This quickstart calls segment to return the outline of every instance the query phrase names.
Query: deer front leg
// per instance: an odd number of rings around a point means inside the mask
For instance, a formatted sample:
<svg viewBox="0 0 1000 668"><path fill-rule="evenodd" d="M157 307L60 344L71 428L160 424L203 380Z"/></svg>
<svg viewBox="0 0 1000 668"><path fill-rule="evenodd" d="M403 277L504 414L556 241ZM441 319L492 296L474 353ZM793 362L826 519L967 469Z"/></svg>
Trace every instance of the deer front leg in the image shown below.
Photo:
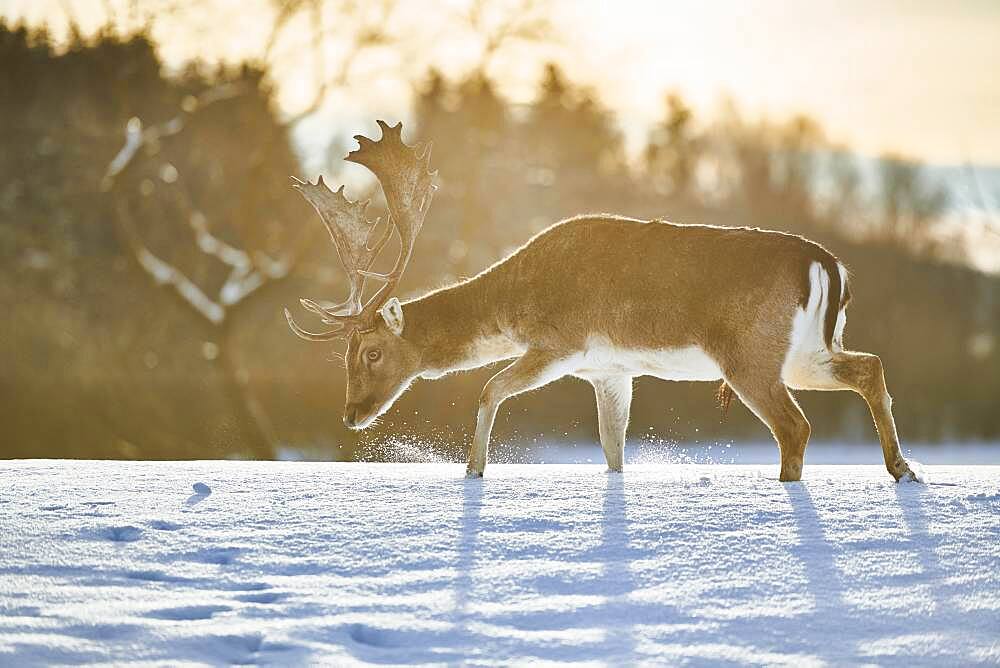
<svg viewBox="0 0 1000 668"><path fill-rule="evenodd" d="M629 418L632 395L632 378L628 376L612 376L592 380L597 401L600 439L609 470L619 472L623 470L623 452L627 425Z"/></svg>
<svg viewBox="0 0 1000 668"><path fill-rule="evenodd" d="M547 351L530 350L507 367L499 372L488 381L480 396L476 430L470 451L466 473L467 477L482 477L487 460L489 440L498 408L505 399L518 394L538 388L566 374L559 364L559 356Z"/></svg>

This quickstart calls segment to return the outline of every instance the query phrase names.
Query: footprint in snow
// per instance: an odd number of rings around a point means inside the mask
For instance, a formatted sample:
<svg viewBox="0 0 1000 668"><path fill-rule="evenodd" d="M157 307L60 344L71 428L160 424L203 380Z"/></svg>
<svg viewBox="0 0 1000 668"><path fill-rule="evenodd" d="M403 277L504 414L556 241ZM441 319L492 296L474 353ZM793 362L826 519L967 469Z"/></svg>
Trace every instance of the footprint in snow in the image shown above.
<svg viewBox="0 0 1000 668"><path fill-rule="evenodd" d="M269 604L276 603L288 597L288 593L276 592L262 592L258 593L254 593L238 595L234 597L237 601L249 603L264 604Z"/></svg>
<svg viewBox="0 0 1000 668"><path fill-rule="evenodd" d="M217 613L231 610L231 607L220 605L194 605L190 606L185 606L152 610L144 615L149 618L182 621L202 620L211 618Z"/></svg>
<svg viewBox="0 0 1000 668"><path fill-rule="evenodd" d="M229 565L236 561L239 556L244 552L244 548L234 547L209 547L199 549L179 556L182 560L202 563L220 565Z"/></svg>
<svg viewBox="0 0 1000 668"><path fill-rule="evenodd" d="M271 585L265 582L220 582L215 586L219 589L226 591L234 591L241 592L246 591L253 592L257 592L271 589Z"/></svg>
<svg viewBox="0 0 1000 668"><path fill-rule="evenodd" d="M139 540L142 536L142 530L136 526L127 525L125 526L114 526L102 528L98 532L99 537L115 542L133 542Z"/></svg>
<svg viewBox="0 0 1000 668"><path fill-rule="evenodd" d="M188 498L186 503L190 506L199 503L210 495L212 491L208 485L202 482L197 482L193 484L194 494Z"/></svg>
<svg viewBox="0 0 1000 668"><path fill-rule="evenodd" d="M172 575L160 570L130 570L122 573L123 577L130 580L137 580L149 582L180 583L190 582L190 579L180 576Z"/></svg>
<svg viewBox="0 0 1000 668"><path fill-rule="evenodd" d="M364 645L376 647L391 647L400 645L400 639L393 637L393 633L382 629L361 624L352 624L347 630L349 637L355 642Z"/></svg>
<svg viewBox="0 0 1000 668"><path fill-rule="evenodd" d="M414 631L406 629L394 629L382 628L359 623L349 625L346 629L348 636L357 644L383 648L411 647L435 632L419 631Z"/></svg>
<svg viewBox="0 0 1000 668"><path fill-rule="evenodd" d="M211 634L189 639L195 646L207 649L214 656L226 657L224 664L232 665L259 664L258 653L265 649L263 635L258 633L250 633L245 635L223 634ZM278 649L289 649L289 647L276 643L268 643L266 648L268 651Z"/></svg>

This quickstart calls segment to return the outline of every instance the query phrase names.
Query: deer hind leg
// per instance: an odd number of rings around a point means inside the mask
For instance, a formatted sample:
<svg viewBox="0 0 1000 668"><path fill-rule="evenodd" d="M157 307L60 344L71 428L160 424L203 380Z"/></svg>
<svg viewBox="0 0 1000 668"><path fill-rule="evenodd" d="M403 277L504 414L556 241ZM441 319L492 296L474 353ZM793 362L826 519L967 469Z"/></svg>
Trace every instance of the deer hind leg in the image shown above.
<svg viewBox="0 0 1000 668"><path fill-rule="evenodd" d="M892 401L885 384L883 368L879 357L868 353L850 352L836 352L832 354L829 366L833 377L839 386L831 389L850 389L861 395L868 405L876 427L883 452L885 465L888 471L897 481L903 478L916 479L901 452L895 424L891 409Z"/></svg>
<svg viewBox="0 0 1000 668"><path fill-rule="evenodd" d="M498 408L509 397L538 388L565 375L565 371L558 356L544 351L530 350L491 378L486 384L480 396L476 430L470 451L466 473L467 477L482 477L487 460L489 440Z"/></svg>
<svg viewBox="0 0 1000 668"><path fill-rule="evenodd" d="M595 392L597 403L600 439L609 471L621 472L623 468L623 450L632 397L632 378L628 376L612 376L591 379Z"/></svg>
<svg viewBox="0 0 1000 668"><path fill-rule="evenodd" d="M797 481L801 479L805 451L811 431L810 424L799 406L783 383L777 379L764 382L748 381L737 376L725 379L747 407L763 422L768 426L778 444L780 452L780 467L779 480L784 482Z"/></svg>

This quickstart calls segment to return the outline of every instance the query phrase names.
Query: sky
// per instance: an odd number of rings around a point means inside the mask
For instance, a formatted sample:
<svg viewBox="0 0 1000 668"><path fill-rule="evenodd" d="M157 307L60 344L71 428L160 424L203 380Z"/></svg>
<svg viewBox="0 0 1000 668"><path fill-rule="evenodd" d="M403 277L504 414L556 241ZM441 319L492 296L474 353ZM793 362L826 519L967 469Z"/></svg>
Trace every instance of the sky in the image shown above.
<svg viewBox="0 0 1000 668"><path fill-rule="evenodd" d="M1000 3L995 0L934 2L840 0L836 2L674 2L590 3L590 11L577 17L589 67L599 68L601 62L622 64L603 74L616 99L626 100L625 108L646 119L657 112L662 87L676 87L699 106L710 105L725 93L749 110L779 115L803 111L819 119L832 138L848 143L863 153L901 152L933 162L1000 162ZM617 10L627 5L637 21ZM687 9L673 12L674 4Z"/></svg>
<svg viewBox="0 0 1000 668"><path fill-rule="evenodd" d="M647 126L662 115L664 91L678 90L699 110L709 112L729 96L749 115L788 116L802 111L818 119L831 139L869 156L892 152L938 164L1000 164L1000 0L905 0L809 2L767 0L680 2L648 0L552 0L548 15L555 28L552 41L534 49L515 49L498 57L491 67L509 96L526 102L535 88L542 58L557 58L574 78L595 87L603 101L617 111L632 142L640 141ZM157 33L165 59L174 66L192 57L232 60L261 54L273 16L269 0L209 0L187 3L175 0L0 0L0 16L55 24L57 34L68 13L87 30L105 21L109 8L119 22L143 13L157 14ZM390 68L425 67L430 62L456 74L474 58L475 41L446 26L450 16L463 10L466 0L404 1L410 9L402 14L402 28L438 25L424 32L434 36L401 60L381 63ZM391 77L376 77L368 85L354 88L334 105L357 114L396 108L404 115L411 89ZM280 102L290 112L302 106L314 88L308 66L287 68L278 79ZM306 34L307 25L292 26L289 41ZM161 8L171 4L183 8L175 15L163 15ZM335 44L327 49L331 62L339 58Z"/></svg>

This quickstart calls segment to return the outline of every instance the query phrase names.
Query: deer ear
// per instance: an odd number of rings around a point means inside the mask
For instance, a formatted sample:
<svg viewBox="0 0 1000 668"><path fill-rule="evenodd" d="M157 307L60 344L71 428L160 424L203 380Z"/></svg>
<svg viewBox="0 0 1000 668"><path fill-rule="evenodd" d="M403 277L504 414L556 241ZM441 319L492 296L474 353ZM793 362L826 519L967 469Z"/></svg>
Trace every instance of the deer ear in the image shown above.
<svg viewBox="0 0 1000 668"><path fill-rule="evenodd" d="M391 297L383 306L380 312L383 319L390 330L397 336L401 336L403 330L404 324L402 305L396 297Z"/></svg>

